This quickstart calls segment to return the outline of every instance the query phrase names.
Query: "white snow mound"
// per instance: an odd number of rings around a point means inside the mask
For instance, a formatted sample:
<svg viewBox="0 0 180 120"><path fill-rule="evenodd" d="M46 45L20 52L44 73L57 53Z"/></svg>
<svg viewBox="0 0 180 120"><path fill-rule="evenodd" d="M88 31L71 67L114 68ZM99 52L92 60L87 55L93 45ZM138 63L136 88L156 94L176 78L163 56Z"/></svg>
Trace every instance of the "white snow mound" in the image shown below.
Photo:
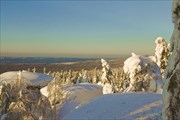
<svg viewBox="0 0 180 120"><path fill-rule="evenodd" d="M161 95L159 94L138 93L137 93L128 93L124 94L109 94L101 96L100 96L81 107L77 109L76 109L64 117L63 116L63 120L78 119L86 119L93 120L98 119L107 120L107 119L111 120L118 119L124 120L145 119L152 119L160 120L162 107Z"/></svg>
<svg viewBox="0 0 180 120"><path fill-rule="evenodd" d="M54 77L45 74L30 72L21 72L21 77L24 81L25 80L32 85L42 86L40 87L42 87L47 85L53 78ZM18 71L11 71L7 72L0 74L0 83L7 82L9 82L13 80L17 80L18 78L18 76L20 72Z"/></svg>
<svg viewBox="0 0 180 120"><path fill-rule="evenodd" d="M64 89L66 101L64 105L62 107L59 112L58 118L60 119L66 115L68 114L75 109L79 108L81 106L91 100L98 96L102 95L103 94L102 91L102 86L91 84L77 84L73 85L67 85L63 87Z"/></svg>

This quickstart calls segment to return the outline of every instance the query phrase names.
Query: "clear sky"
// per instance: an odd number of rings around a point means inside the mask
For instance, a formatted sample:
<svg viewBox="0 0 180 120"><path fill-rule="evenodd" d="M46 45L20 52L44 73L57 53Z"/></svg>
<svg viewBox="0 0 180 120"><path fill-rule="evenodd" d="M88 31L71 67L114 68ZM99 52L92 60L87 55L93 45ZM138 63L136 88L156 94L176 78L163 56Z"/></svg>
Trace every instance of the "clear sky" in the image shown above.
<svg viewBox="0 0 180 120"><path fill-rule="evenodd" d="M151 1L139 0L132 1L118 0L112 0L114 1L106 0L93 1L87 0L86 1L80 0L60 1L56 0L52 1L48 0L37 1L33 0L25 1L1 0L1 7L1 56L28 56L71 57L100 57L109 55L114 56L118 56L124 54L129 54L132 52L139 54L154 54L155 44L154 42L157 36L163 36L168 42L171 36L173 27L171 17L171 0L155 0Z"/></svg>

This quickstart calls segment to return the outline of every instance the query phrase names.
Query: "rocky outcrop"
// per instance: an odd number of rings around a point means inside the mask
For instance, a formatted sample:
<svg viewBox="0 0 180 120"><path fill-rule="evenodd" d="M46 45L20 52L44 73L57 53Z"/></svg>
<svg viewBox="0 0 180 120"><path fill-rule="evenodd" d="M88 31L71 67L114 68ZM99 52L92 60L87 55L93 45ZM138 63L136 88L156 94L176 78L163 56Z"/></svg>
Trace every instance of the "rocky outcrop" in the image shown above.
<svg viewBox="0 0 180 120"><path fill-rule="evenodd" d="M172 18L174 25L174 30L171 39L172 55L170 56L169 63L166 73L166 79L164 85L163 101L164 105L163 112L163 119L166 120L176 120L180 119L180 0L175 0L173 1L172 16L174 18Z"/></svg>

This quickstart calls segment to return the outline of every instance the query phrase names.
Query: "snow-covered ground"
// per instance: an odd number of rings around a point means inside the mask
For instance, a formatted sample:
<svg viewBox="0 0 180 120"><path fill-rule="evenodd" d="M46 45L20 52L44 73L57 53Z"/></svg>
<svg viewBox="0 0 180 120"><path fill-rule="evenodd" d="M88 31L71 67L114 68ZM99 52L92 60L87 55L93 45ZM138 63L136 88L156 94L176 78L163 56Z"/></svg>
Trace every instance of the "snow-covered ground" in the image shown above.
<svg viewBox="0 0 180 120"><path fill-rule="evenodd" d="M66 115L68 114L75 109L76 109L98 96L102 95L102 86L97 85L93 84L84 83L84 84L65 85L61 86L63 87L64 99L64 103L60 110L60 108L57 107L59 112L58 113L57 118L60 119ZM48 94L47 87L45 87L40 90L43 95L47 97L48 97ZM53 88L51 92L53 93L55 92Z"/></svg>
<svg viewBox="0 0 180 120"><path fill-rule="evenodd" d="M162 107L161 94L145 93L141 92L114 94L110 94L102 95L103 87L98 85L92 84L83 84L65 85L61 86L63 87L65 102L61 108L57 108L57 119L59 120L64 119L62 120L77 119L103 119L101 120L110 119L129 119L161 119L161 113ZM28 72L21 72L21 78L25 79L26 80L33 85L39 85L43 86L48 84L53 78L50 76L44 74ZM4 81L9 81L18 79L18 77L19 71L10 71L12 72L7 72L0 75L0 83ZM45 87L41 89L41 93L47 97L48 96L47 87Z"/></svg>
<svg viewBox="0 0 180 120"><path fill-rule="evenodd" d="M126 120L133 119L131 120L138 119L143 119L148 120L146 119L160 120L161 118L162 104L161 98L162 94L150 93L138 92L128 93L110 94L102 95L102 87L98 85L90 84L76 84L74 85L64 85L63 87L65 94L65 105L64 103L60 110L60 108L58 108L57 119L59 120L64 119L62 120L77 119L90 119L88 120L100 119L104 120L109 119L119 119ZM44 88L40 90L43 92L47 94L46 88Z"/></svg>
<svg viewBox="0 0 180 120"><path fill-rule="evenodd" d="M24 71L26 72L21 72L21 78L25 80L32 85L46 86L53 78L52 76L47 75L39 73L28 72ZM9 81L18 79L18 77L19 71L8 71L10 72L6 72L2 74L0 74L0 83L4 81L8 82Z"/></svg>
<svg viewBox="0 0 180 120"><path fill-rule="evenodd" d="M73 85L67 85L62 88L64 88L66 101L65 103L59 111L58 116L57 118L61 119L66 115L68 114L75 109L76 109L83 105L89 101L93 99L98 96L102 95L102 87L98 85L88 84L77 84Z"/></svg>
<svg viewBox="0 0 180 120"><path fill-rule="evenodd" d="M101 96L98 97L93 100L88 102L88 103L77 109L76 109L65 116L64 115L63 120L76 119L87 119L91 120L100 119L104 120L109 119L120 119L124 120L135 119L161 119L161 113L162 107L161 94L140 93L139 93L126 93L122 94L109 94ZM68 102L69 106L74 105L73 103L69 103Z"/></svg>

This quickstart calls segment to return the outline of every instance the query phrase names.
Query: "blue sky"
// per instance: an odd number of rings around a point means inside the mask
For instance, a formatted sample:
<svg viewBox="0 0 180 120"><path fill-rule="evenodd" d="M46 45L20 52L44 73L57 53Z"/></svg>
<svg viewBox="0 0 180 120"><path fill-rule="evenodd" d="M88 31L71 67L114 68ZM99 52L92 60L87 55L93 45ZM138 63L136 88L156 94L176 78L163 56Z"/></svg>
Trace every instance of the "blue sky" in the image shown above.
<svg viewBox="0 0 180 120"><path fill-rule="evenodd" d="M105 55L118 56L124 54L129 54L132 52L139 54L154 54L155 45L154 42L157 36L163 36L168 42L171 36L173 27L171 16L171 0L147 1L139 0L133 1L123 1L119 0L112 1L108 0L92 1L47 1L43 1L1 1L1 54L5 56L39 56L72 57L91 57L96 56L100 57Z"/></svg>

